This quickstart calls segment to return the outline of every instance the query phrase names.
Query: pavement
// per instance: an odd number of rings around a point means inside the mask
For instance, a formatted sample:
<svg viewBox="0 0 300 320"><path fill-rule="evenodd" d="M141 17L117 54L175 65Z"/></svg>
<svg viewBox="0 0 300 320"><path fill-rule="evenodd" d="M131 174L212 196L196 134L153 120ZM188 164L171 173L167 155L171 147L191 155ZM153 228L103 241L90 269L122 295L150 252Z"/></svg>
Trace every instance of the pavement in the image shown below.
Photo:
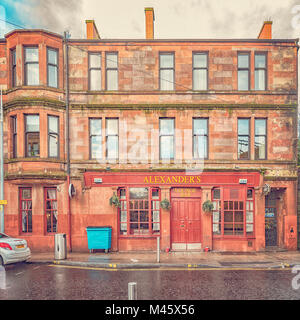
<svg viewBox="0 0 300 320"><path fill-rule="evenodd" d="M54 252L32 252L29 263L43 263L60 265L78 267L84 267L110 269L114 270L119 269L161 269L165 268L170 269L209 269L213 268L230 269L262 269L291 268L298 265L300 270L300 251L285 251L273 250L275 251L253 252L169 252L161 252L158 259L157 252L106 252L67 252L66 259L55 259Z"/></svg>

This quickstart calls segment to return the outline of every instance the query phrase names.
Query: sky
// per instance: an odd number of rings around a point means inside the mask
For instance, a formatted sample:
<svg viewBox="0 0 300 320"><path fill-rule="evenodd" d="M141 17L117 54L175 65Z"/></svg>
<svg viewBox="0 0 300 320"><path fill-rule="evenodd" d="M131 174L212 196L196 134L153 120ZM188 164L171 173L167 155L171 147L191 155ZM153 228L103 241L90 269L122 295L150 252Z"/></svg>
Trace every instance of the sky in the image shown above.
<svg viewBox="0 0 300 320"><path fill-rule="evenodd" d="M263 22L267 20L273 20L273 38L298 38L300 34L300 0L157 0L113 0L107 1L98 0L0 0L0 37L18 27L4 22L5 20L25 28L36 28L45 29L60 34L68 30L71 34L71 38L85 38L85 20L94 19L102 39L145 39L145 7L153 7L155 16L155 28L154 37L158 39L196 39L215 38L219 39L250 38L257 38Z"/></svg>

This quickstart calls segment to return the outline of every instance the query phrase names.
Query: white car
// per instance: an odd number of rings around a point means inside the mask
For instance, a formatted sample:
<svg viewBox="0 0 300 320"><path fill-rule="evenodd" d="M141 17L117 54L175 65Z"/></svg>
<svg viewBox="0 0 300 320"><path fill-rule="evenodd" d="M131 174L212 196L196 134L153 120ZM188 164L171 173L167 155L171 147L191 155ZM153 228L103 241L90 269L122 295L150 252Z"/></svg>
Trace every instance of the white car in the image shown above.
<svg viewBox="0 0 300 320"><path fill-rule="evenodd" d="M27 242L23 239L19 239L11 237L3 233L0 233L0 265L4 265L28 260L31 256L31 252L29 247L27 246Z"/></svg>

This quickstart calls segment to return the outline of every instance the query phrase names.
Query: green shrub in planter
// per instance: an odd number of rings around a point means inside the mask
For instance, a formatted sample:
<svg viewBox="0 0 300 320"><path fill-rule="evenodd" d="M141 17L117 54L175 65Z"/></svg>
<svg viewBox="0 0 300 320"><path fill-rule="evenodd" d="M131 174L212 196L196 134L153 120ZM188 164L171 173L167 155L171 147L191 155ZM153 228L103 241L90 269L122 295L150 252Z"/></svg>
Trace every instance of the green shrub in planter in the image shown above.
<svg viewBox="0 0 300 320"><path fill-rule="evenodd" d="M202 207L203 211L207 213L210 212L214 211L213 210L213 204L210 200L206 200L203 204Z"/></svg>
<svg viewBox="0 0 300 320"><path fill-rule="evenodd" d="M160 204L161 206L161 208L168 210L172 207L171 206L169 200L165 199L163 200L162 200Z"/></svg>
<svg viewBox="0 0 300 320"><path fill-rule="evenodd" d="M121 206L121 205L120 201L118 197L114 192L113 196L109 199L109 202L111 206L116 206L114 207L120 208Z"/></svg>

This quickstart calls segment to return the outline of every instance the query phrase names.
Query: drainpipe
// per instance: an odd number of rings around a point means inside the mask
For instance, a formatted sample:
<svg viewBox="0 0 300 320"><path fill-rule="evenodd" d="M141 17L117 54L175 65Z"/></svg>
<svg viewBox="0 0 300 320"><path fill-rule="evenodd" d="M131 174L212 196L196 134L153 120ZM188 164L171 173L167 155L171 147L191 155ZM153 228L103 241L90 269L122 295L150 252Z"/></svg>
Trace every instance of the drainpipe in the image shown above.
<svg viewBox="0 0 300 320"><path fill-rule="evenodd" d="M67 159L67 185L69 191L70 179L70 151L69 130L69 55L68 38L69 36L68 32L64 32L65 50L65 92L66 114L66 137ZM70 252L72 252L72 247L71 226L71 202L70 204L71 199L69 195L69 192L67 192L68 196L68 226L69 240Z"/></svg>

